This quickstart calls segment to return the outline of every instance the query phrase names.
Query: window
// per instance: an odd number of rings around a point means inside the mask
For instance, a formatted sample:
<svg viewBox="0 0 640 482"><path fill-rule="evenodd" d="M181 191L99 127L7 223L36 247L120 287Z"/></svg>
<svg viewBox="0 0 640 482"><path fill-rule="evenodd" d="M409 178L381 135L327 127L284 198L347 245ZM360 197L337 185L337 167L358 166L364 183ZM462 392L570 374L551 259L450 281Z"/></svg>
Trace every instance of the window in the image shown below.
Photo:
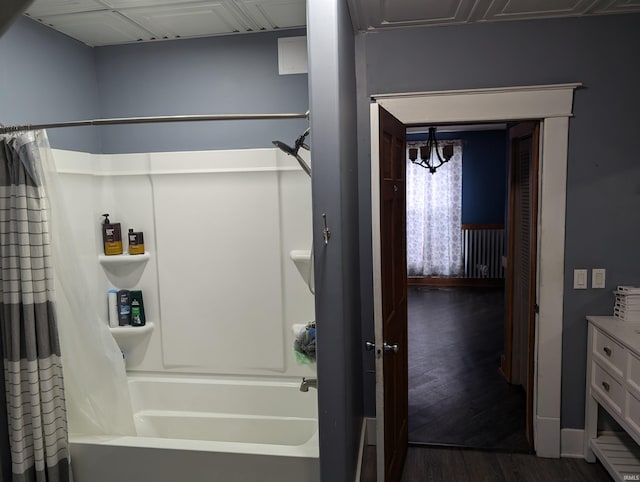
<svg viewBox="0 0 640 482"><path fill-rule="evenodd" d="M439 141L440 146L451 143L454 147L454 156L433 174L423 167L413 164L407 155L406 187L407 191L407 259L409 276L434 276L453 277L460 276L462 272L461 227L462 185L462 143L459 139L452 141ZM415 142L409 141L407 147L419 147L425 143L421 141Z"/></svg>

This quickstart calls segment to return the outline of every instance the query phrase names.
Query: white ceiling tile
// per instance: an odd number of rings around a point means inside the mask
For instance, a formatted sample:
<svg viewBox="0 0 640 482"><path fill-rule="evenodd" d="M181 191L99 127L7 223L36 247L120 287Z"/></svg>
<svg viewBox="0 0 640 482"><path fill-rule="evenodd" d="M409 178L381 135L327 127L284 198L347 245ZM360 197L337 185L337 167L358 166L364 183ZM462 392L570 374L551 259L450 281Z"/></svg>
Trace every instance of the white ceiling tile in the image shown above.
<svg viewBox="0 0 640 482"><path fill-rule="evenodd" d="M495 0L487 10L485 16L485 20L513 19L528 18L532 17L539 18L561 16L579 15L588 10L593 3L593 0Z"/></svg>
<svg viewBox="0 0 640 482"><path fill-rule="evenodd" d="M414 0L386 0L384 5L383 14L383 20L387 22L411 22L420 18L433 20L442 19L452 20L455 19L460 6L463 1L459 0L426 1L418 2Z"/></svg>
<svg viewBox="0 0 640 482"><path fill-rule="evenodd" d="M227 7L225 2L218 1L214 2L193 3L186 5L172 5L149 8L123 9L122 13L147 29L155 33L157 37L166 37L170 38L225 34L247 30L247 26L241 23L235 13Z"/></svg>
<svg viewBox="0 0 640 482"><path fill-rule="evenodd" d="M306 25L306 0L236 0L236 3L258 24L265 29L300 27Z"/></svg>
<svg viewBox="0 0 640 482"><path fill-rule="evenodd" d="M356 12L361 18L354 21L359 29L370 29L424 25L461 23L468 21L478 4L485 0L376 0L350 0L350 8L352 12Z"/></svg>
<svg viewBox="0 0 640 482"><path fill-rule="evenodd" d="M39 18L43 16L66 14L107 9L104 5L95 0L36 0L27 11L28 15L34 18Z"/></svg>
<svg viewBox="0 0 640 482"><path fill-rule="evenodd" d="M594 12L601 13L622 13L640 11L640 0L615 0L610 2L605 6L601 8L597 8Z"/></svg>
<svg viewBox="0 0 640 482"><path fill-rule="evenodd" d="M121 15L108 10L67 15L59 15L51 17L43 17L42 22L65 34L77 39L91 46L97 46L132 42L140 39L147 40L151 37L150 33Z"/></svg>
<svg viewBox="0 0 640 482"><path fill-rule="evenodd" d="M192 4L197 2L197 0L100 0L114 9L122 9L144 7L150 7L171 5Z"/></svg>
<svg viewBox="0 0 640 482"><path fill-rule="evenodd" d="M306 0L36 0L28 11L28 15L43 22L64 33L90 45L103 45L124 43L142 39L188 37L225 34L263 29L302 27L306 24ZM640 12L640 0L347 0L355 29L371 30L422 25L438 25L482 21L492 21Z"/></svg>

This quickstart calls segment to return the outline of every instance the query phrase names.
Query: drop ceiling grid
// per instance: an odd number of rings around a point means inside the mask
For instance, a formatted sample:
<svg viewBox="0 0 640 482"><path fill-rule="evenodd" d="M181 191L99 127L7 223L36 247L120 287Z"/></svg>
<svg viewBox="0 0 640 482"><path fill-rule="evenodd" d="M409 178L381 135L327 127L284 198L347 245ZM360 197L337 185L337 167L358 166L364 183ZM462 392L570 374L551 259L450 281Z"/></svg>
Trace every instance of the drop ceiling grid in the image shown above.
<svg viewBox="0 0 640 482"><path fill-rule="evenodd" d="M520 20L542 18L629 13L640 12L640 0L347 0L351 12L354 29L358 31L371 31L414 26L444 25L464 23Z"/></svg>
<svg viewBox="0 0 640 482"><path fill-rule="evenodd" d="M184 38L300 27L306 25L306 0L210 0L206 1L168 0L36 0L26 14L31 17L90 46L98 46L161 39Z"/></svg>
<svg viewBox="0 0 640 482"><path fill-rule="evenodd" d="M306 23L306 0L36 0L27 13L31 17L91 46L95 46L161 39L182 38L239 33L286 28L304 27ZM633 13L640 12L640 0L348 0L355 30L362 31L405 27L517 20L541 18Z"/></svg>

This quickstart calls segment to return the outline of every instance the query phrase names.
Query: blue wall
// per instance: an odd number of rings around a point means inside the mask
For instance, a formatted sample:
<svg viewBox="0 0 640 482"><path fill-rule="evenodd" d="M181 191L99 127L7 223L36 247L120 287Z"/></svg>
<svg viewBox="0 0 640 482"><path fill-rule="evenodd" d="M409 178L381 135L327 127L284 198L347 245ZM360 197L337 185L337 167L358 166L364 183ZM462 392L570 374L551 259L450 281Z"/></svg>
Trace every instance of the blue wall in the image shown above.
<svg viewBox="0 0 640 482"><path fill-rule="evenodd" d="M458 139L463 142L462 156L462 224L505 224L505 216L507 163L507 135L505 130L492 130L490 131L473 131L444 133L436 133L437 140ZM427 140L428 134L407 134L407 140Z"/></svg>
<svg viewBox="0 0 640 482"><path fill-rule="evenodd" d="M277 38L306 35L305 29L102 47L93 49L36 22L23 17L16 22L0 40L0 122L5 124L40 123L98 118L156 115L245 113L303 113L309 109L307 74L278 75ZM139 125L50 129L49 136L53 147L81 151L112 153L272 147L271 141L277 138L291 144L308 126L308 121L302 120L243 121L204 123Z"/></svg>
<svg viewBox="0 0 640 482"><path fill-rule="evenodd" d="M90 119L99 116L98 91L93 50L85 45L22 16L0 39L0 122L6 125L30 123L34 124L60 121ZM100 152L98 132L90 127L49 130L50 145L55 148L85 151L95 153Z"/></svg>
<svg viewBox="0 0 640 482"><path fill-rule="evenodd" d="M278 75L277 38L306 35L304 30L283 31L112 46L96 48L96 60L100 99L100 109L103 117L122 117L156 115L245 113L305 113L308 109L308 79L306 74ZM308 121L298 120L217 122L213 123L163 124L105 127L101 128L103 153L167 151L272 147L271 140L279 139L290 144L308 127Z"/></svg>
<svg viewBox="0 0 640 482"><path fill-rule="evenodd" d="M373 336L371 269L371 225L369 147L369 96L375 94L579 82L585 84L574 95L574 116L570 120L568 164L562 372L562 428L583 428L584 422L586 343L586 314L603 315L612 313L613 299L611 291L617 284L637 284L640 280L640 222L640 164L637 158L637 113L640 106L640 62L629 60L638 58L637 47L640 43L640 14L626 14L575 18L503 22L398 30L359 34L356 43L358 60L358 101L360 245L363 340ZM607 290L572 290L572 271L576 268L607 268ZM366 413L375 413L374 399L373 357L364 361ZM424 45L432 46L425 58ZM397 75L411 71L413 75Z"/></svg>
<svg viewBox="0 0 640 482"><path fill-rule="evenodd" d="M345 0L308 0L308 22L310 57L311 126L313 135L312 161L315 273L317 333L319 428L321 479L325 482L353 482L355 475L358 456L360 430L363 422L362 375L362 350L360 325L358 245L357 135L354 36ZM322 213L326 213L331 235L328 245L324 244L322 236Z"/></svg>

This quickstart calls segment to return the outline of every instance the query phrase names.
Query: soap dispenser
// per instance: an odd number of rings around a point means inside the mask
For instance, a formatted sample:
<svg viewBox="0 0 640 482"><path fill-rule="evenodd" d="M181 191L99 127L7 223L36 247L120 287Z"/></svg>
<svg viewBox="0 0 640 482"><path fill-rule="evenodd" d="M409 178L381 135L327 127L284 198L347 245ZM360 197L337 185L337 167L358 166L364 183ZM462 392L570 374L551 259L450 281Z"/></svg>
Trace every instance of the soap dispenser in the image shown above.
<svg viewBox="0 0 640 482"><path fill-rule="evenodd" d="M123 246L121 232L121 223L111 223L109 219L109 214L107 213L102 215L105 219L102 225L102 232L104 248L104 255L116 255L123 254Z"/></svg>

